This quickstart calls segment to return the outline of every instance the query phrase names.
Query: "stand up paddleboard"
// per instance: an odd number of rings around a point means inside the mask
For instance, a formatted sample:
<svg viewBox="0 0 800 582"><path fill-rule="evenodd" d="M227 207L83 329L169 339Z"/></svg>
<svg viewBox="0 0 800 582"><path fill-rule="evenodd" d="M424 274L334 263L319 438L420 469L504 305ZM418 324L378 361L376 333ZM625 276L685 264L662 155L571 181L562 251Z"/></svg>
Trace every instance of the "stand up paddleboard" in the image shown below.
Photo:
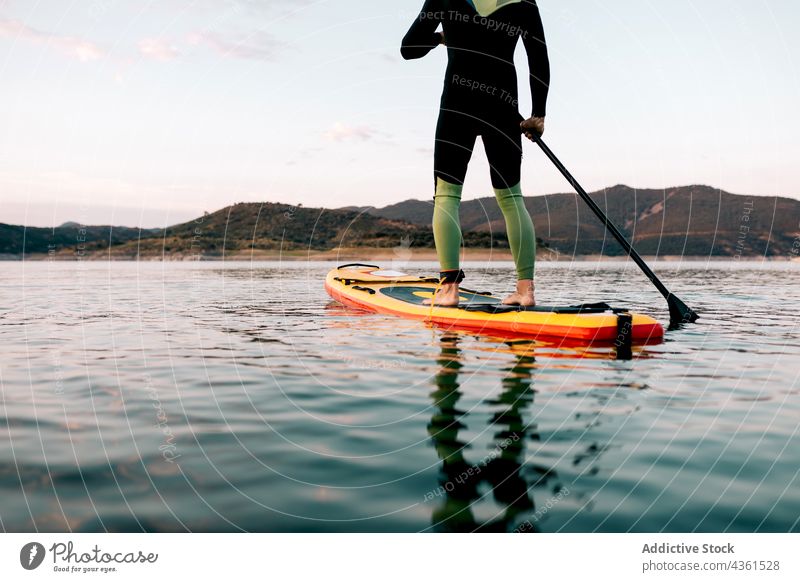
<svg viewBox="0 0 800 582"><path fill-rule="evenodd" d="M526 308L502 305L501 300L488 293L461 289L459 307L444 307L424 305L423 301L433 296L439 282L436 277L414 276L395 271L385 270L373 265L349 264L330 271L326 277L325 289L333 299L345 305L380 313L427 321L438 325L487 332L494 331L519 334L523 336L541 336L572 339L589 342L641 343L661 339L664 333L663 327L653 318L602 303L561 307L542 307Z"/></svg>

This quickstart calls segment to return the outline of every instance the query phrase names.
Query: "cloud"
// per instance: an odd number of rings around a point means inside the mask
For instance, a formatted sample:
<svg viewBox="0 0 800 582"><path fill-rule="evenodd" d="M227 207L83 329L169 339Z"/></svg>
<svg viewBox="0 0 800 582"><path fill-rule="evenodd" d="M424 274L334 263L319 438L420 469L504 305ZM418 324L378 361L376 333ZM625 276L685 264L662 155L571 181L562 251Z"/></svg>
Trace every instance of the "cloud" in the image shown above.
<svg viewBox="0 0 800 582"><path fill-rule="evenodd" d="M42 31L32 28L17 20L0 19L0 35L16 39L20 39L35 43L54 47L67 56L85 62L102 59L106 56L106 51L94 43L80 38Z"/></svg>
<svg viewBox="0 0 800 582"><path fill-rule="evenodd" d="M138 44L138 48L141 55L147 58L158 60L170 60L180 56L178 49L164 40L152 38L144 38Z"/></svg>
<svg viewBox="0 0 800 582"><path fill-rule="evenodd" d="M206 46L225 57L232 58L269 61L274 60L278 51L283 45L266 32L258 32L246 35L240 35L236 37L213 32L201 32L190 35L189 42L193 44Z"/></svg>
<svg viewBox="0 0 800 582"><path fill-rule="evenodd" d="M162 5L174 9L184 11L189 10L195 13L199 11L212 12L222 16L249 15L283 15L297 11L313 3L316 0L293 0L289 3L285 0L162 0Z"/></svg>
<svg viewBox="0 0 800 582"><path fill-rule="evenodd" d="M375 129L365 126L353 126L337 122L329 129L321 135L328 141L340 142L347 141L368 141L374 138L379 133Z"/></svg>

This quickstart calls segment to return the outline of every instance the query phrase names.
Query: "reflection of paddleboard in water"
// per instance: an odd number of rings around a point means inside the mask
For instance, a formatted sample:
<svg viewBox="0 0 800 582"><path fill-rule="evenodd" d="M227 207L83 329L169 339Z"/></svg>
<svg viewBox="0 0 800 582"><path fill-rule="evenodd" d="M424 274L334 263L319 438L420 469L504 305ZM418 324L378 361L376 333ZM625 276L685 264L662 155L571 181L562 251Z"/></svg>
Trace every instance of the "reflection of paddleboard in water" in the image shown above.
<svg viewBox="0 0 800 582"><path fill-rule="evenodd" d="M439 282L435 277L419 277L392 270L382 270L377 266L353 264L337 268L328 273L325 283L326 290L334 299L346 305L357 307L375 312L422 320L437 324L480 331L496 331L574 339L585 341L644 342L663 337L664 330L656 320L648 316L629 312L625 309L616 309L602 303L567 307L546 307L540 306L529 308L502 305L501 301L489 294L462 289L459 307L424 306L423 302L433 296Z"/></svg>

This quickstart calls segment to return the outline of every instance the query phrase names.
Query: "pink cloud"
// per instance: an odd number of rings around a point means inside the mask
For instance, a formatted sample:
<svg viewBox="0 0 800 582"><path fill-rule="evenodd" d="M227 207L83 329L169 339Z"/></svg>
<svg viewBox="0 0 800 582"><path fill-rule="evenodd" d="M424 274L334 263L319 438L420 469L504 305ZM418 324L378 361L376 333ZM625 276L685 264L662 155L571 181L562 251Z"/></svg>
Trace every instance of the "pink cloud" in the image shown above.
<svg viewBox="0 0 800 582"><path fill-rule="evenodd" d="M257 60L273 60L277 52L282 45L269 34L262 32L237 37L211 32L201 32L193 34L189 37L189 43L197 45L203 45L226 57Z"/></svg>
<svg viewBox="0 0 800 582"><path fill-rule="evenodd" d="M375 137L378 132L371 128L364 126L352 126L338 122L322 134L325 139L329 141L341 142L350 140L363 141L367 141Z"/></svg>
<svg viewBox="0 0 800 582"><path fill-rule="evenodd" d="M190 11L194 12L201 11L206 12L211 11L218 15L221 13L231 15L237 14L252 15L282 15L298 11L313 3L316 0L292 0L288 2L284 0L161 0L161 4L169 8L182 11Z"/></svg>
<svg viewBox="0 0 800 582"><path fill-rule="evenodd" d="M141 40L138 44L138 48L141 55L148 58L156 60L170 60L178 57L180 54L176 47L161 39L149 38Z"/></svg>
<svg viewBox="0 0 800 582"><path fill-rule="evenodd" d="M75 37L40 31L30 27L19 21L7 19L0 19L0 35L16 39L20 39L35 43L54 47L67 56L84 62L98 60L106 56L105 51L96 44L86 40Z"/></svg>

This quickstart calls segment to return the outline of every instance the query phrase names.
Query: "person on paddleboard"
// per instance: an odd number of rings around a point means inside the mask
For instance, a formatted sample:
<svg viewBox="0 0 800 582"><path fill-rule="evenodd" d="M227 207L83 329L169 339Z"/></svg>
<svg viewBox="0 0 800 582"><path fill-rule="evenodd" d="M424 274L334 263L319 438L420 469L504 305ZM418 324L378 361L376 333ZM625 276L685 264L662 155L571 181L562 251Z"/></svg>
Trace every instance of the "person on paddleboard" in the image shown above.
<svg viewBox="0 0 800 582"><path fill-rule="evenodd" d="M433 221L434 237L441 269L442 286L434 302L440 306L456 306L459 300L459 283L465 278L460 266L461 236L459 209L464 181L476 138L481 136L490 166L492 186L505 220L509 242L516 266L518 279L516 292L503 300L507 305L535 306L534 277L536 241L533 223L525 206L520 183L522 152L522 132L531 138L531 131L543 134L550 77L549 60L540 13L535 0L425 0L424 6L402 41L401 54L405 60L422 58L439 45L447 45L448 64L437 125L434 156L435 199ZM531 116L526 119L519 113L516 69L513 60L515 48L521 37L527 54L532 102Z"/></svg>

